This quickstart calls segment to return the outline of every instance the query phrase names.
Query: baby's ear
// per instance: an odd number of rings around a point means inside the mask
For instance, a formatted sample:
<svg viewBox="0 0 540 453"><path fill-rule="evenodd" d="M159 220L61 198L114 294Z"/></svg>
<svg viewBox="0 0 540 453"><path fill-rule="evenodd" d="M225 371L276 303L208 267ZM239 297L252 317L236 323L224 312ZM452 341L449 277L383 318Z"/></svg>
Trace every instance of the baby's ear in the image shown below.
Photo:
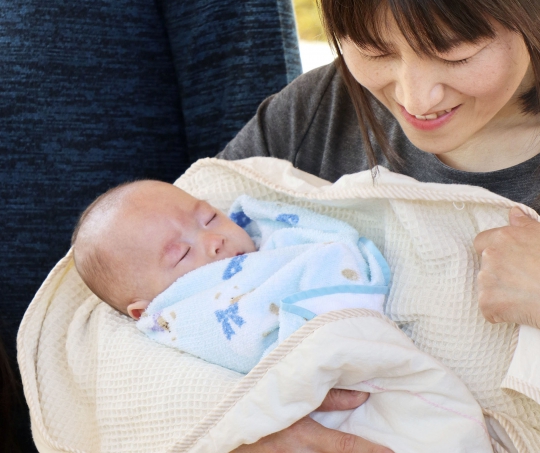
<svg viewBox="0 0 540 453"><path fill-rule="evenodd" d="M139 320L142 314L146 309L151 301L141 300L139 300L128 305L127 310L129 316L136 320Z"/></svg>

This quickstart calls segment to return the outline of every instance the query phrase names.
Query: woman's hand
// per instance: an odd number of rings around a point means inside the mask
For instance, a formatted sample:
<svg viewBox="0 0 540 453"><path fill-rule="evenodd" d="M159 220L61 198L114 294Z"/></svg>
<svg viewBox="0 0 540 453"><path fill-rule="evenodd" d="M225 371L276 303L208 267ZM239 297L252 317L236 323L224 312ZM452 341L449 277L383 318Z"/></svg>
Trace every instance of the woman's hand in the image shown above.
<svg viewBox="0 0 540 453"><path fill-rule="evenodd" d="M308 417L304 417L285 430L269 435L250 445L244 445L236 449L231 453L394 453L387 448L376 445L366 440L353 435L334 430L328 429ZM364 403L370 395L366 393L335 389L331 389L322 404L317 410L321 411L348 410L353 409Z"/></svg>
<svg viewBox="0 0 540 453"><path fill-rule="evenodd" d="M510 213L510 226L484 231L477 236L474 243L475 249L481 256L481 265L478 278L479 306L486 319L493 323L504 322L522 324L540 328L540 223L528 217L519 208L513 208Z"/></svg>

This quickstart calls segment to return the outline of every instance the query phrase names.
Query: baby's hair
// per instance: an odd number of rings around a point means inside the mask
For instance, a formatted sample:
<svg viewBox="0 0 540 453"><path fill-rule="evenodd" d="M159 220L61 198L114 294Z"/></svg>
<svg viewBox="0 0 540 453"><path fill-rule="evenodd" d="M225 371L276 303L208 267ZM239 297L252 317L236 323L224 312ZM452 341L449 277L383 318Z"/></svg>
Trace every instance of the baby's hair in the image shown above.
<svg viewBox="0 0 540 453"><path fill-rule="evenodd" d="M92 232L86 231L89 222L96 221L98 216L116 207L128 188L134 185L148 180L137 180L123 183L108 190L93 201L83 212L79 218L71 238L71 244L74 250L74 257L75 265L80 276L93 293L109 304L123 312L125 311L116 300L106 293L105 289L113 287L119 292L129 290L127 282L119 278L120 271L114 267L105 256L104 250L100 248L98 243L88 244L96 240L92 236ZM81 241L86 244L85 253L76 253Z"/></svg>

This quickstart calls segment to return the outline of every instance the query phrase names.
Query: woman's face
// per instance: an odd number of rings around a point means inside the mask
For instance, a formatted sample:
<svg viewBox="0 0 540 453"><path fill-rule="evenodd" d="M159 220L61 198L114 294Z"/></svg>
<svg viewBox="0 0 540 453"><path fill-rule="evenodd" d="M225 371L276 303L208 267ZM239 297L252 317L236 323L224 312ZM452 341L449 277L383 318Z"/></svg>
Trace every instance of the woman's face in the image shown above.
<svg viewBox="0 0 540 453"><path fill-rule="evenodd" d="M410 47L395 23L390 22L387 36L392 52L385 56L376 50L359 48L351 40L342 40L342 50L345 61L354 78L374 95L396 117L408 138L420 149L435 154L450 153L467 144L473 138L484 135L492 126L500 127L502 122L512 123L524 117L520 112L518 96L533 83L529 75L524 79L530 64L529 54L522 37L495 23L496 37L473 44L462 43L445 53L438 54L434 57L419 55Z"/></svg>

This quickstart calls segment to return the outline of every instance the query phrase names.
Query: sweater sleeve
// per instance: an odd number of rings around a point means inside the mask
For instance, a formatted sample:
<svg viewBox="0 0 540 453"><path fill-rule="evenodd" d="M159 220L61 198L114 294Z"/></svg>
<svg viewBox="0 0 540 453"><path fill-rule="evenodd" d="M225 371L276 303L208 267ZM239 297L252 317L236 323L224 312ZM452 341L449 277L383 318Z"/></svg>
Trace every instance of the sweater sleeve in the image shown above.
<svg viewBox="0 0 540 453"><path fill-rule="evenodd" d="M281 89L302 73L292 4L291 0L198 0L194 1L156 0L165 25L175 70L181 104L181 119L186 137L186 147L191 162L203 157L214 156L245 124L265 97Z"/></svg>

